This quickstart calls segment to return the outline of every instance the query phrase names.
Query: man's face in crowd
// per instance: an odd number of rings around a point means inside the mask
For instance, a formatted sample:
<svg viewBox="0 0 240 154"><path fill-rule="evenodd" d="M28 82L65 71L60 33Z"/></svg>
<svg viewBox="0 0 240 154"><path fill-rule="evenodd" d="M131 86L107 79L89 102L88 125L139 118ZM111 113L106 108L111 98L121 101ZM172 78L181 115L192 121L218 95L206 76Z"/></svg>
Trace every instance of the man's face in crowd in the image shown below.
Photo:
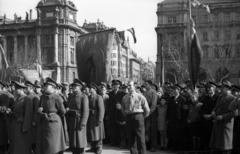
<svg viewBox="0 0 240 154"><path fill-rule="evenodd" d="M54 87L52 85L46 84L45 87L45 91L48 93L52 93L50 92L54 91Z"/></svg>
<svg viewBox="0 0 240 154"><path fill-rule="evenodd" d="M128 86L129 93L130 92L131 92L135 90L134 82L129 82L127 86Z"/></svg>
<svg viewBox="0 0 240 154"><path fill-rule="evenodd" d="M77 92L80 91L80 86L74 85L73 86L73 92Z"/></svg>
<svg viewBox="0 0 240 154"><path fill-rule="evenodd" d="M106 87L102 86L101 87L101 94L106 94L107 90Z"/></svg>
<svg viewBox="0 0 240 154"><path fill-rule="evenodd" d="M215 92L215 88L213 87L209 87L207 90L209 95L213 95Z"/></svg>
<svg viewBox="0 0 240 154"><path fill-rule="evenodd" d="M112 85L112 87L114 91L118 90L120 85L115 83L115 84Z"/></svg>

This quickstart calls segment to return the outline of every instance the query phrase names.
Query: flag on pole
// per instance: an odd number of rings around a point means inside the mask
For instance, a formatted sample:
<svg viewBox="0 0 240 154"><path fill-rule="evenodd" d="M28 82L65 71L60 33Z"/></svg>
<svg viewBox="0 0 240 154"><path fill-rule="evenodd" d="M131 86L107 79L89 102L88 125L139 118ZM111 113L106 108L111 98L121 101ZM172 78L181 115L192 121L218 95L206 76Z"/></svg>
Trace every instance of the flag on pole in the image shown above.
<svg viewBox="0 0 240 154"><path fill-rule="evenodd" d="M123 41L122 44L123 45L125 41L125 31L119 31L121 32L117 32L119 36L122 40Z"/></svg>
<svg viewBox="0 0 240 154"><path fill-rule="evenodd" d="M210 13L210 9L209 6L202 3L197 0L192 0L191 2L194 7L199 6L206 9L207 12Z"/></svg>
<svg viewBox="0 0 240 154"><path fill-rule="evenodd" d="M134 39L134 43L136 43L137 42L134 28L131 28L126 31L129 31L131 33Z"/></svg>
<svg viewBox="0 0 240 154"><path fill-rule="evenodd" d="M196 87L197 82L200 69L201 60L203 55L203 54L199 40L195 29L192 24L191 27L191 39L188 40L192 41L190 43L190 48L188 56L188 64L189 68L190 78L192 84L192 88L195 89ZM191 20L193 23L192 19Z"/></svg>
<svg viewBox="0 0 240 154"><path fill-rule="evenodd" d="M4 81L7 75L7 70L9 66L5 55L4 48L3 50L1 43L0 45L0 53L1 51L0 56L0 80L3 81Z"/></svg>

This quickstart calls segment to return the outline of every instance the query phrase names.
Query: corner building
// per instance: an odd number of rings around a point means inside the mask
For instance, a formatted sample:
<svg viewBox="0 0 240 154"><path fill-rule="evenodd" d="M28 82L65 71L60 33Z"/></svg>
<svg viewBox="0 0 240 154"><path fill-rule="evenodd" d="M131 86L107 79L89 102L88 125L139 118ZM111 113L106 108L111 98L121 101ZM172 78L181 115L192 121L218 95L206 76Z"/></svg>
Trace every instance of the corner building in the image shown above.
<svg viewBox="0 0 240 154"><path fill-rule="evenodd" d="M240 60L240 0L198 0L202 3L209 5L211 13L207 13L205 9L192 6L192 17L195 23L195 27L198 35L203 52L203 57L199 77L199 81L208 80L220 81L222 79L227 79L238 86L240 82L240 68L239 64ZM158 20L158 24L155 29L157 34L157 45L158 49L156 67L156 82L159 83L161 76L161 64L162 54L164 60L165 80L173 83L187 80L188 78L187 56L185 36L189 10L187 0L166 0L158 4L157 14Z"/></svg>
<svg viewBox="0 0 240 154"><path fill-rule="evenodd" d="M27 67L31 61L32 63L39 62L46 68L53 70L52 77L54 79L58 82L67 82L71 83L77 76L75 45L78 37L80 35L88 33L88 32L80 27L77 23L77 9L75 5L71 1L63 0L45 0L38 3L36 7L37 14L37 19L32 19L32 10L26 15L25 20L22 19L16 15L14 16L14 20L10 20L5 17L1 17L0 28L0 33L2 36L2 42L1 42L6 53L8 62L12 65L20 65L23 67Z"/></svg>

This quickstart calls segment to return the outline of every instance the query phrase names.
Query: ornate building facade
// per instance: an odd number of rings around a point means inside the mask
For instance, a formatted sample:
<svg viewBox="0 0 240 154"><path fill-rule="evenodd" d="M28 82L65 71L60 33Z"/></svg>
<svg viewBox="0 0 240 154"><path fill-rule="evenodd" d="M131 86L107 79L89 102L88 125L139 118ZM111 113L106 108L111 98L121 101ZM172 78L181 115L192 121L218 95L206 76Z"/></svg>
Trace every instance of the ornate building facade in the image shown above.
<svg viewBox="0 0 240 154"><path fill-rule="evenodd" d="M0 22L0 33L2 36L2 44L7 56L7 59L10 64L18 69L21 68L29 68L29 66L35 63L41 63L43 67L53 70L52 77L54 79L58 82L72 82L74 78L76 78L78 73L76 67L75 46L78 36L89 32L80 27L77 23L76 17L77 13L77 9L75 5L70 1L64 0L61 1L57 0L46 0L39 2L36 8L37 14L38 14L37 19L32 19L32 10L28 13L27 11L25 19L22 19L15 14L14 16L14 20L7 20L6 15L2 18L2 22Z"/></svg>
<svg viewBox="0 0 240 154"><path fill-rule="evenodd" d="M192 6L192 17L195 23L196 30L200 41L203 52L203 57L199 77L199 81L204 80L220 81L224 79L229 79L232 83L239 84L240 72L240 66L238 65L240 61L240 0L198 0L201 2L209 5L211 12L209 15L203 8ZM165 81L176 82L181 82L188 79L187 57L185 36L186 32L186 28L188 21L188 16L189 10L187 0L167 0L158 4L157 14L158 18L158 24L155 29L157 34L157 43L158 49L156 67L156 82L159 83L161 79L161 60L164 59Z"/></svg>

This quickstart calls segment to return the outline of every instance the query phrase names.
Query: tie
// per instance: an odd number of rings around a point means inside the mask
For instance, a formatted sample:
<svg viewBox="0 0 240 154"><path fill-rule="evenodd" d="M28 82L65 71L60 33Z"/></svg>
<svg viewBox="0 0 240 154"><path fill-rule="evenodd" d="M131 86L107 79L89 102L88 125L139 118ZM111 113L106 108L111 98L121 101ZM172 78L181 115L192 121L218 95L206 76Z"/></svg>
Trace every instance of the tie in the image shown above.
<svg viewBox="0 0 240 154"><path fill-rule="evenodd" d="M130 95L130 111L133 111L134 106L134 102L133 95Z"/></svg>

